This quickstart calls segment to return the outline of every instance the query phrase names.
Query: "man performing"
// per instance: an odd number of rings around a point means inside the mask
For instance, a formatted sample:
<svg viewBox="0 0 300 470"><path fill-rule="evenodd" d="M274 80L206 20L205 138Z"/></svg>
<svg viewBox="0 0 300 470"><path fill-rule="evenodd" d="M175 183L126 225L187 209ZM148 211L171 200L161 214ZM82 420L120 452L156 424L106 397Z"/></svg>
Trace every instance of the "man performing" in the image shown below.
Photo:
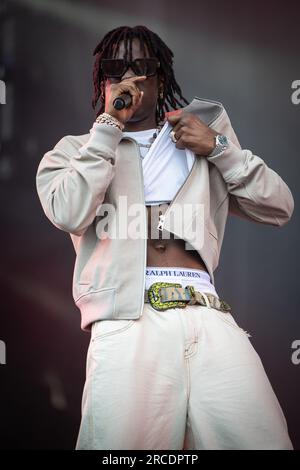
<svg viewBox="0 0 300 470"><path fill-rule="evenodd" d="M63 137L41 160L37 173L37 189L45 214L56 227L70 233L76 254L73 282L73 298L81 313L83 330L92 331L87 357L87 372L82 403L82 418L76 449L292 449L285 418L259 357L249 339L249 335L235 322L230 306L218 295L214 280L214 271L218 264L228 212L260 223L281 226L290 220L294 205L292 194L284 181L259 157L241 148L223 105L214 101L195 98L189 105L174 77L172 52L158 35L143 26L116 28L105 35L95 50L93 108L100 102L100 108L89 134Z"/></svg>

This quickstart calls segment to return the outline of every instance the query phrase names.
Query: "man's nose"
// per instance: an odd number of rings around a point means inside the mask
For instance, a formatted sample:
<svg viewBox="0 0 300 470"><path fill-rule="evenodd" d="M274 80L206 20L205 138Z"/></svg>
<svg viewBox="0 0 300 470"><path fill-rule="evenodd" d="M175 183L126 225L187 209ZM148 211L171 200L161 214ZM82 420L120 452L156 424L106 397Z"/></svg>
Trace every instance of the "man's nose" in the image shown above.
<svg viewBox="0 0 300 470"><path fill-rule="evenodd" d="M124 80L132 77L136 75L135 74L131 68L129 67L125 73L122 77L121 81L122 80Z"/></svg>

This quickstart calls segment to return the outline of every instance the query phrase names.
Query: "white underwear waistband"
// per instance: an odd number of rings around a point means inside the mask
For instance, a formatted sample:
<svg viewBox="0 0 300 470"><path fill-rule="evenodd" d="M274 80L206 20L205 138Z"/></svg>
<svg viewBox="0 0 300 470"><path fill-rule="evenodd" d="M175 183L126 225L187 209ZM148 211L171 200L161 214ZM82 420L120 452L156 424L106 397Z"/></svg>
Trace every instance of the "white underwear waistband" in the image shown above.
<svg viewBox="0 0 300 470"><path fill-rule="evenodd" d="M152 283L159 282L165 282L180 283L184 288L188 285L194 286L196 290L202 292L206 293L210 293L219 298L214 286L211 282L210 276L207 272L202 270L189 268L171 267L156 267L146 266L146 283L145 288L148 290Z"/></svg>

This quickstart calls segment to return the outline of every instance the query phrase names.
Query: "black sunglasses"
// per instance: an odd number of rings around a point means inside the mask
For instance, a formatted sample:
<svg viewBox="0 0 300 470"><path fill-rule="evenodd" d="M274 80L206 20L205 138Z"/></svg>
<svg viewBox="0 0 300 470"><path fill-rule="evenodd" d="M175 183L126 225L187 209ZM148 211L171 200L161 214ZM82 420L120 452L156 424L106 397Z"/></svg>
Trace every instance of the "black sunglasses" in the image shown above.
<svg viewBox="0 0 300 470"><path fill-rule="evenodd" d="M125 73L129 67L130 67L137 76L147 76L147 77L155 75L161 63L155 58L147 57L149 58L138 58L131 62L124 59L101 59L101 67L103 74L106 78L121 78Z"/></svg>

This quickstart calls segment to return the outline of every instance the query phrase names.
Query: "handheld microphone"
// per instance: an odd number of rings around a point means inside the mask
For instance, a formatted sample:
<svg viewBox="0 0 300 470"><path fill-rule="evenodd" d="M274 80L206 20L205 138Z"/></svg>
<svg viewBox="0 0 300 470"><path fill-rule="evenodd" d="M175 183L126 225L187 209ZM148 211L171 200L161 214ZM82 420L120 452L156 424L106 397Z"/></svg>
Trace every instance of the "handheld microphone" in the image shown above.
<svg viewBox="0 0 300 470"><path fill-rule="evenodd" d="M124 93L120 95L113 101L113 105L116 110L121 110L126 107L127 109L132 103L132 97L131 95L127 93Z"/></svg>

